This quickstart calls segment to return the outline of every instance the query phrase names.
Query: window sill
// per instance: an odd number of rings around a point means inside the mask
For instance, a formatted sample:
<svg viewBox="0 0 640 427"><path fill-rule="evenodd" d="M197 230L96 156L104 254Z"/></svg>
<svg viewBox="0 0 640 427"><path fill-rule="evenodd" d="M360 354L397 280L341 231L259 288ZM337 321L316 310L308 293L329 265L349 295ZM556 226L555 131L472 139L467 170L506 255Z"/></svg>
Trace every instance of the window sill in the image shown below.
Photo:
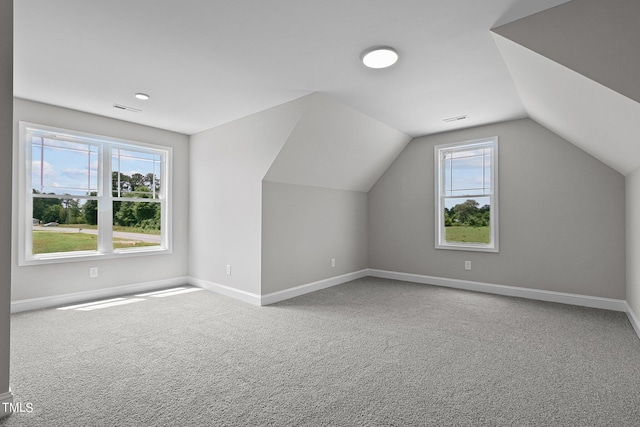
<svg viewBox="0 0 640 427"><path fill-rule="evenodd" d="M444 245L436 244L434 249L447 250L467 251L478 252L499 253L499 249L497 247L474 245L462 245L450 244Z"/></svg>
<svg viewBox="0 0 640 427"><path fill-rule="evenodd" d="M60 254L39 255L31 258L19 260L18 266L26 266L52 264L89 261L94 261L110 259L121 259L131 257L156 255L171 254L173 250L166 248L154 248L152 249L139 249L117 250L113 252L106 253L90 252L80 252L72 254Z"/></svg>

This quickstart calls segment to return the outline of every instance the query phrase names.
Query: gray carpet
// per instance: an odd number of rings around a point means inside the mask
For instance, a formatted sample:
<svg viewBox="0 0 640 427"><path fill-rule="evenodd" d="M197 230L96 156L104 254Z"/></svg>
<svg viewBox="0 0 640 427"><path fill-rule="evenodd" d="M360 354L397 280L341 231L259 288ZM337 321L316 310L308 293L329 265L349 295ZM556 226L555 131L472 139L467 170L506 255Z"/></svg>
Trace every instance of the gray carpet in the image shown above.
<svg viewBox="0 0 640 427"><path fill-rule="evenodd" d="M0 422L2 426L339 426L483 425L640 426L640 343L623 313L614 312L448 289L381 279L366 278L266 307L256 307L203 291L92 311L41 310L12 316L12 387L17 401L33 404L33 413L17 413Z"/></svg>

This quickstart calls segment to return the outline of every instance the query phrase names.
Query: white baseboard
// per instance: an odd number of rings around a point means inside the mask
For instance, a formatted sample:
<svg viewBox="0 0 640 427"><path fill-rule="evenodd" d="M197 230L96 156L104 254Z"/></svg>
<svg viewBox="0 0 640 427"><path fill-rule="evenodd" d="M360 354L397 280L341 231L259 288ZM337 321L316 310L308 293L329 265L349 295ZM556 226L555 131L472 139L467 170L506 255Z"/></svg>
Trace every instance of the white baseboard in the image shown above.
<svg viewBox="0 0 640 427"><path fill-rule="evenodd" d="M0 418L2 418L6 416L11 414L11 412L9 408L9 405L5 405L5 403L10 404L14 403L13 402L13 394L10 389L7 393L0 394ZM6 411L5 407L7 407Z"/></svg>
<svg viewBox="0 0 640 427"><path fill-rule="evenodd" d="M188 283L193 286L199 287L203 289L239 300L257 306L261 305L261 297L260 295L230 287L225 285L220 284L193 277L188 277Z"/></svg>
<svg viewBox="0 0 640 427"><path fill-rule="evenodd" d="M48 308L64 305L119 296L141 292L152 291L175 286L185 285L188 281L188 277L175 277L177 278L128 285L87 291L43 297L13 301L11 305L11 312L15 313L24 311Z"/></svg>
<svg viewBox="0 0 640 427"><path fill-rule="evenodd" d="M310 283L301 285L291 288L262 295L261 298L261 305L267 305L316 291L348 282L368 275L368 269L364 269L359 271L349 273Z"/></svg>
<svg viewBox="0 0 640 427"><path fill-rule="evenodd" d="M626 304L626 313L629 320L639 339L640 339L640 320L627 301Z"/></svg>
<svg viewBox="0 0 640 427"><path fill-rule="evenodd" d="M189 277L188 282L189 284L254 305L261 306L272 304L281 301L351 281L368 275L368 270L364 269L359 271L353 272L306 284L301 285L291 288L262 295L249 292L213 282L193 277Z"/></svg>
<svg viewBox="0 0 640 427"><path fill-rule="evenodd" d="M392 279L439 286L510 296L588 307L619 311L628 313L627 304L625 300L596 297L567 293L534 289L478 282L421 275L408 273L403 273L383 270L369 269L369 275L375 277Z"/></svg>
<svg viewBox="0 0 640 427"><path fill-rule="evenodd" d="M12 313L58 306L142 292L152 291L187 284L195 286L258 306L264 306L368 276L413 282L460 289L560 303L625 312L638 337L640 338L640 320L625 300L597 297L542 290L486 283L374 269L364 269L359 271L353 272L263 295L253 293L193 277L179 277L163 280L95 290L13 301L11 305ZM0 395L0 403L6 398L12 398L11 392Z"/></svg>

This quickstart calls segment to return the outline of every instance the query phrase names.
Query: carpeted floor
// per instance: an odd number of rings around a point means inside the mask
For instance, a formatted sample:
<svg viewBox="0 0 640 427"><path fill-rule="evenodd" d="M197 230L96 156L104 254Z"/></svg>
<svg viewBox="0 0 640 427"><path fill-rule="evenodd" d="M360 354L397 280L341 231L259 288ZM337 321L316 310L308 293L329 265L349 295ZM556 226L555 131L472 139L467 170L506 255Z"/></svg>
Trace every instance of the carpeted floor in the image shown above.
<svg viewBox="0 0 640 427"><path fill-rule="evenodd" d="M0 421L1 426L405 426L419 425L497 426L640 426L640 342L623 313L526 300L374 278L366 278L266 307L256 307L205 291L194 292L92 311L41 310L12 316L12 386L16 401L33 408Z"/></svg>

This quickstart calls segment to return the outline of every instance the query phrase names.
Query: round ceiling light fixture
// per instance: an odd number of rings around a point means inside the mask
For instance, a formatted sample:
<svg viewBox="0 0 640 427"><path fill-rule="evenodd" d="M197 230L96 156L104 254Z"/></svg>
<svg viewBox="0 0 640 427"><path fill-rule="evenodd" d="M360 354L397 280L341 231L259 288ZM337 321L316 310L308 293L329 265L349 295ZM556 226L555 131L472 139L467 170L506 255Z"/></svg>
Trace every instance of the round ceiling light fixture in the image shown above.
<svg viewBox="0 0 640 427"><path fill-rule="evenodd" d="M150 96L148 94L142 93L136 93L135 96L137 99L142 100L146 100L150 99Z"/></svg>
<svg viewBox="0 0 640 427"><path fill-rule="evenodd" d="M376 46L367 49L361 53L361 59L365 66L376 69L386 68L396 63L398 59L398 53L394 48L387 46Z"/></svg>

